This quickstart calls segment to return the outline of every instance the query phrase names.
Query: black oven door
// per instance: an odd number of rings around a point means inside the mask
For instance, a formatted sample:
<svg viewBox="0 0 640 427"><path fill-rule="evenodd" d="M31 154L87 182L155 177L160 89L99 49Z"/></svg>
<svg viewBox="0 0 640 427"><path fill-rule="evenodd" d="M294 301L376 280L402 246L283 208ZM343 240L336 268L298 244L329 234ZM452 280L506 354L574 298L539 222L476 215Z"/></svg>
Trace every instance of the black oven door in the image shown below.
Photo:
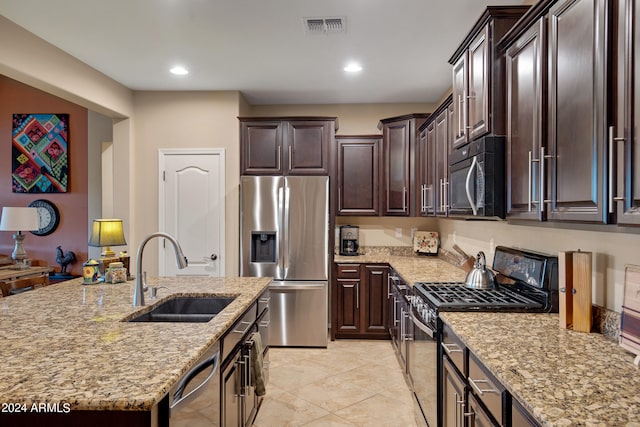
<svg viewBox="0 0 640 427"><path fill-rule="evenodd" d="M437 426L437 360L438 354L437 337L436 332L423 322L415 309L412 309L413 336L411 357L409 358L410 370L411 376L413 380L413 387L416 398L423 416L429 426Z"/></svg>
<svg viewBox="0 0 640 427"><path fill-rule="evenodd" d="M454 215L460 215L483 216L485 204L485 167L483 155L476 155L451 166L450 173L450 213Z"/></svg>

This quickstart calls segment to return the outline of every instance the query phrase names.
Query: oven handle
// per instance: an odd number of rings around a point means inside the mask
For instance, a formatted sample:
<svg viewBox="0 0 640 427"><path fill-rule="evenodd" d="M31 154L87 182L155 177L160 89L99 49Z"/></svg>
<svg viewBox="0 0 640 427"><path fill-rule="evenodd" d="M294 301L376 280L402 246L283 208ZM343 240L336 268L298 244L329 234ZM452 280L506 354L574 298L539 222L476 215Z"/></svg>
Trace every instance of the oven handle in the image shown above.
<svg viewBox="0 0 640 427"><path fill-rule="evenodd" d="M434 340L435 340L435 333L430 327L419 320L419 318L412 313L411 317L413 322L415 326Z"/></svg>
<svg viewBox="0 0 640 427"><path fill-rule="evenodd" d="M472 163L467 174L466 181L466 194L474 216L477 216L477 207L472 198L470 185L471 183L471 176L474 168L478 166L477 159L474 155Z"/></svg>

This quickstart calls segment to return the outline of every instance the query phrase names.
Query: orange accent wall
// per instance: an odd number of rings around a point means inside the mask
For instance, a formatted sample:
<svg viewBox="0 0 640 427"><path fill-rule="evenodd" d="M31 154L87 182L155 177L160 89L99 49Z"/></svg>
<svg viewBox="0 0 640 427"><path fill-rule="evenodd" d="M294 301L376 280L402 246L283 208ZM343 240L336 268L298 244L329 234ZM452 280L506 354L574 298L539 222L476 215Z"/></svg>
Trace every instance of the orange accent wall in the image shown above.
<svg viewBox="0 0 640 427"><path fill-rule="evenodd" d="M54 203L60 212L60 223L56 231L47 236L35 236L27 231L24 246L29 258L45 262L59 270L56 261L56 247L60 245L64 251L72 250L77 255L77 262L68 267L68 271L78 275L82 273L82 264L87 258L88 226L88 173L87 169L88 147L88 110L84 108L11 79L0 75L0 206L27 206L32 200L45 199ZM13 193L11 175L12 170L11 149L12 117L13 113L69 113L69 184L67 193L27 194ZM13 250L14 242L11 232L0 231L0 253L10 255Z"/></svg>

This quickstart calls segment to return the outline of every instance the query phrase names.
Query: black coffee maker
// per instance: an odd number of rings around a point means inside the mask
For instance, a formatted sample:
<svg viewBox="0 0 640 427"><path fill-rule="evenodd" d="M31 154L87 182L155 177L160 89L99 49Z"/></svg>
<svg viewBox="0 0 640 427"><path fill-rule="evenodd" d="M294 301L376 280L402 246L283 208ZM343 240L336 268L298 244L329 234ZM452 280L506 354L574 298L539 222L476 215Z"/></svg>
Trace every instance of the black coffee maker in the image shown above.
<svg viewBox="0 0 640 427"><path fill-rule="evenodd" d="M358 243L359 227L357 226L345 225L347 226L340 226L340 231L339 235L340 239L340 247L339 254L346 256L354 256L358 255L359 244Z"/></svg>

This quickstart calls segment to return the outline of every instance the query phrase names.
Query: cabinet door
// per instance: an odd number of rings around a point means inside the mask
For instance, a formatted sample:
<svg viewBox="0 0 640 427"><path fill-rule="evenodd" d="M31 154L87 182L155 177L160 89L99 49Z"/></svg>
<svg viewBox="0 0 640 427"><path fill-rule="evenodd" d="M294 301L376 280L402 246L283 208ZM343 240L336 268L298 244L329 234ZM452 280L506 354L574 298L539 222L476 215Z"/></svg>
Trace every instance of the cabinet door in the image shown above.
<svg viewBox="0 0 640 427"><path fill-rule="evenodd" d="M607 111L606 75L607 49L606 0L564 0L553 6L549 15L549 132L549 148L548 152L549 184L547 188L550 201L547 216L549 220L560 220L598 222L607 222L604 188L605 176L605 157L604 148L606 139Z"/></svg>
<svg viewBox="0 0 640 427"><path fill-rule="evenodd" d="M435 169L436 183L438 186L437 191L435 196L436 200L436 215L441 216L447 216L448 210L449 166L448 161L449 147L448 112L446 110L439 114L435 121L435 130L434 128L435 139L434 143L435 147Z"/></svg>
<svg viewBox="0 0 640 427"><path fill-rule="evenodd" d="M221 401L222 411L222 425L233 427L240 427L242 398L241 395L241 386L243 362L239 351L231 359L227 366L222 373L222 397Z"/></svg>
<svg viewBox="0 0 640 427"><path fill-rule="evenodd" d="M636 0L621 0L617 3L618 31L616 55L617 55L616 116L615 128L611 129L609 137L610 151L614 153L617 164L617 175L615 179L616 185L611 187L610 202L612 206L616 202L617 222L621 224L640 224L640 150L638 132L638 126L640 122L640 70L638 50L640 46L640 2ZM609 177L614 180L614 175Z"/></svg>
<svg viewBox="0 0 640 427"><path fill-rule="evenodd" d="M356 333L360 331L360 279L337 279L337 323L336 333L342 333L347 332Z"/></svg>
<svg viewBox="0 0 640 427"><path fill-rule="evenodd" d="M539 425L520 403L514 398L512 398L512 416L511 425L515 427L535 427Z"/></svg>
<svg viewBox="0 0 640 427"><path fill-rule="evenodd" d="M363 330L366 333L376 333L386 335L387 333L388 314L387 307L387 282L388 268L384 266L364 265L364 273L362 295L362 300L361 304L364 310L361 310Z"/></svg>
<svg viewBox="0 0 640 427"><path fill-rule="evenodd" d="M462 379L458 374L448 358L443 357L443 364L442 387L443 392L442 401L443 409L442 407L443 427L464 427L464 414L466 411L466 388Z"/></svg>
<svg viewBox="0 0 640 427"><path fill-rule="evenodd" d="M545 55L545 19L541 18L506 51L507 96L506 105L507 122L506 149L507 187L507 216L511 218L542 220L540 184L540 157L543 140L542 116L543 100L543 59Z"/></svg>
<svg viewBox="0 0 640 427"><path fill-rule="evenodd" d="M489 110L489 86L490 80L489 73L491 62L489 52L489 26L487 25L478 35L474 40L469 47L468 72L468 90L466 102L468 103L467 111L468 115L467 131L469 140L474 140L490 131Z"/></svg>
<svg viewBox="0 0 640 427"><path fill-rule="evenodd" d="M407 119L396 122L385 124L383 131L384 171L383 215L394 216L409 216L409 203L410 167L409 169L411 132L412 131L411 120Z"/></svg>
<svg viewBox="0 0 640 427"><path fill-rule="evenodd" d="M286 173L292 175L329 175L329 149L332 130L329 121L291 121L288 126L286 150L285 154L287 167Z"/></svg>
<svg viewBox="0 0 640 427"><path fill-rule="evenodd" d="M352 137L337 137L338 151L338 215L379 215L379 189L378 185L379 175L379 153L381 141L381 137L356 138Z"/></svg>
<svg viewBox="0 0 640 427"><path fill-rule="evenodd" d="M471 393L469 393L468 398L468 410L464 414L468 421L467 423L467 427L490 427L499 426L499 424L495 423L489 415Z"/></svg>
<svg viewBox="0 0 640 427"><path fill-rule="evenodd" d="M452 125L454 130L453 135L453 147L456 148L464 144L468 141L467 136L467 108L468 104L467 99L468 76L467 71L468 67L467 62L467 53L465 52L457 62L453 65L453 86L452 90L453 104L453 116Z"/></svg>
<svg viewBox="0 0 640 427"><path fill-rule="evenodd" d="M433 215L435 211L435 192L437 188L435 177L435 123L431 122L420 134L417 142L418 164L418 175L419 193L416 199L420 201L419 212L420 216L426 216Z"/></svg>
<svg viewBox="0 0 640 427"><path fill-rule="evenodd" d="M278 175L284 172L282 157L283 130L284 126L282 122L278 121L272 122L241 122L241 174L248 175Z"/></svg>

